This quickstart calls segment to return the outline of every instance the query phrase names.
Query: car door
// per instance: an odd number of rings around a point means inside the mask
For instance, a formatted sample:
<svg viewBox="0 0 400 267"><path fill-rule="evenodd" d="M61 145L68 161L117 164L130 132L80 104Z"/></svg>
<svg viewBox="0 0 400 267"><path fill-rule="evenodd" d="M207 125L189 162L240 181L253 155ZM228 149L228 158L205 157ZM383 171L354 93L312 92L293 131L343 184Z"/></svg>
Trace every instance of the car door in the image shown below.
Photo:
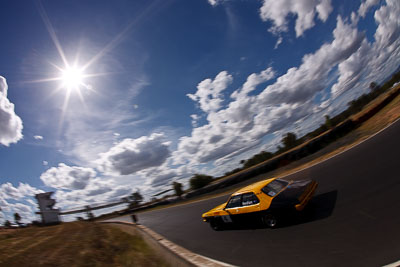
<svg viewBox="0 0 400 267"><path fill-rule="evenodd" d="M230 215L226 216L221 216L222 220L225 222L231 222L235 220L236 215L240 214L239 213L239 209L241 206L242 195L235 195L230 198L224 210L226 212Z"/></svg>
<svg viewBox="0 0 400 267"><path fill-rule="evenodd" d="M241 221L246 220L255 215L256 215L256 212L260 211L260 202L256 195L254 193L251 192L238 195L232 197L228 203L227 207L225 209L231 216L231 218L235 221Z"/></svg>

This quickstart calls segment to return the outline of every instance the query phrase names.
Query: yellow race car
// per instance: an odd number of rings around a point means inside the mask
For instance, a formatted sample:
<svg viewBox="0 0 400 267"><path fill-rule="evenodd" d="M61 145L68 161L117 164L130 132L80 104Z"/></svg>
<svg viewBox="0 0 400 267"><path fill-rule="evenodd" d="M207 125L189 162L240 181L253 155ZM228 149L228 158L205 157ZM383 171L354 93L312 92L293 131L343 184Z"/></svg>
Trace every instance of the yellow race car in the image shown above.
<svg viewBox="0 0 400 267"><path fill-rule="evenodd" d="M318 184L317 182L312 180L288 181L277 178L273 178L254 183L239 190L232 194L227 202L218 206L203 214L202 217L204 221L210 223L211 228L215 230L220 230L225 226L232 223L238 223L258 221L264 225L272 228L276 226L282 215L294 212L302 211L314 194Z"/></svg>

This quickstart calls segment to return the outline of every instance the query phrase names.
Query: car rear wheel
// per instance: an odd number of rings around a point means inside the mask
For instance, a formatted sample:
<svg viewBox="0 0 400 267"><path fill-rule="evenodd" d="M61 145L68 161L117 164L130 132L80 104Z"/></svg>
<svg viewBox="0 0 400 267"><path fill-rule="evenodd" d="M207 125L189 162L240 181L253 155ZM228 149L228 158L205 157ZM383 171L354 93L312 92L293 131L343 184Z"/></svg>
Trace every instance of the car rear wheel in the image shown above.
<svg viewBox="0 0 400 267"><path fill-rule="evenodd" d="M277 217L275 215L271 214L266 214L264 215L263 215L262 219L262 223L266 226L270 228L275 228L278 222Z"/></svg>

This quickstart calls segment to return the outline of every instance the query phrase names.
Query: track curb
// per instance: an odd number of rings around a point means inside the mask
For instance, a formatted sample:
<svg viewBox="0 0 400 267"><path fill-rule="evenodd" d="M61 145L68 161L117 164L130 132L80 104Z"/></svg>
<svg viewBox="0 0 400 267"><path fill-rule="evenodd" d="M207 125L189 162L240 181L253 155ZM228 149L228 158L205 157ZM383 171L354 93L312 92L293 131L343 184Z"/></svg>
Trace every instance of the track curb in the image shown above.
<svg viewBox="0 0 400 267"><path fill-rule="evenodd" d="M227 264L192 252L174 243L143 225L129 222L121 221L104 221L99 223L109 224L120 225L127 227L126 229L121 228L121 230L131 234L136 233L140 235L146 242L149 245L168 263L173 266L196 266L225 267L233 267L236 265Z"/></svg>

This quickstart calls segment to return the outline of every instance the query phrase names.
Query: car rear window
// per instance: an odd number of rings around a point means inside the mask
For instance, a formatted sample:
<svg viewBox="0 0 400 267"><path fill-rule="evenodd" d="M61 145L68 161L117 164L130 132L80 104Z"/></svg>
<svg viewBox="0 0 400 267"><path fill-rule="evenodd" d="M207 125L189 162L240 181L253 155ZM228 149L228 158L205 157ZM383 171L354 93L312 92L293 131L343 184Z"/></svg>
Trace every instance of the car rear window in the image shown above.
<svg viewBox="0 0 400 267"><path fill-rule="evenodd" d="M285 187L288 185L288 182L283 180L276 179L263 188L262 187L262 192L263 192L269 196L273 197L278 193Z"/></svg>

